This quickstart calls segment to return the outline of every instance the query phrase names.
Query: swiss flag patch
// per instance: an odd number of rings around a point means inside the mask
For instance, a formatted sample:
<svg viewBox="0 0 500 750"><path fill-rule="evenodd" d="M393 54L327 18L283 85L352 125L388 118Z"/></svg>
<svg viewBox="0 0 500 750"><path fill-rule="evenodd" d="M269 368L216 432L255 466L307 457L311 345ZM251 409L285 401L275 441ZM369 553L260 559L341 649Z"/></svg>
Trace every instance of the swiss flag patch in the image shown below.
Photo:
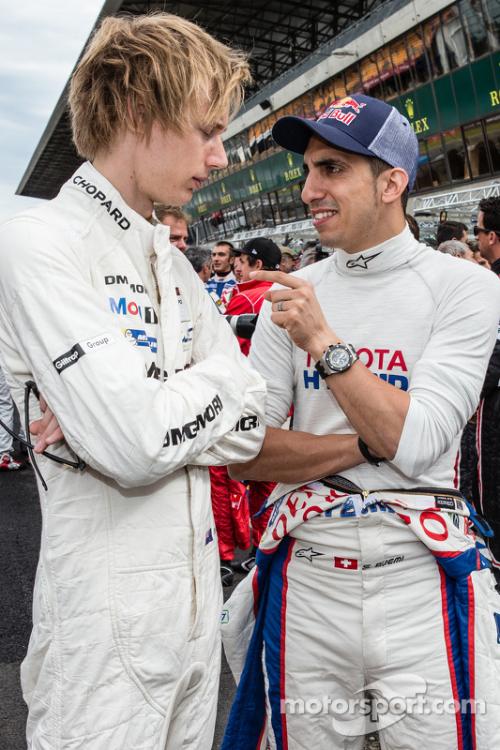
<svg viewBox="0 0 500 750"><path fill-rule="evenodd" d="M358 560L344 557L334 557L334 567L339 568L355 570L358 568Z"/></svg>

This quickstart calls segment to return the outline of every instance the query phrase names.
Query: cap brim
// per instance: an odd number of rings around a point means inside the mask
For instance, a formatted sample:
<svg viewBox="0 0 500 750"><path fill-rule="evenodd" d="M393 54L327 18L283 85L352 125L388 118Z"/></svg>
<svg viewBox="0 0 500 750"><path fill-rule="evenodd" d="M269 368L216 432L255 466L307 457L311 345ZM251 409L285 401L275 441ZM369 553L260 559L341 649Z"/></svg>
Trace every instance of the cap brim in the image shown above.
<svg viewBox="0 0 500 750"><path fill-rule="evenodd" d="M372 152L360 144L348 134L330 125L326 125L321 121L308 120L294 116L286 116L277 121L272 130L272 135L277 144L290 151L300 154L304 154L311 136L317 136L329 145L346 151L368 156L375 156Z"/></svg>

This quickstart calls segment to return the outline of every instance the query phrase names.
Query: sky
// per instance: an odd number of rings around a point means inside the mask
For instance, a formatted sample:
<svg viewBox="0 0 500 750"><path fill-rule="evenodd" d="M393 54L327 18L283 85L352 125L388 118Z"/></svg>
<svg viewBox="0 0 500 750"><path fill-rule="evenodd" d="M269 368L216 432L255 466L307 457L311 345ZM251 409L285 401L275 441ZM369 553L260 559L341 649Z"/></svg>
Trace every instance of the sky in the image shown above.
<svg viewBox="0 0 500 750"><path fill-rule="evenodd" d="M105 0L20 0L19 5L11 0L0 0L0 124L0 222L25 208L35 204L37 200L14 195L27 166L102 6Z"/></svg>

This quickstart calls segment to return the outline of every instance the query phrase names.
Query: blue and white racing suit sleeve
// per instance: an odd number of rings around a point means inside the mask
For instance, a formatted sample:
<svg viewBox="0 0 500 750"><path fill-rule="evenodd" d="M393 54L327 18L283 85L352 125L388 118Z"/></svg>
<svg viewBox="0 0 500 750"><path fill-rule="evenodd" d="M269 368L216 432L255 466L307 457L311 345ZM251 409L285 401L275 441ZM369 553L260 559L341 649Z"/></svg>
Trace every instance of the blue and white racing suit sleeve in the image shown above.
<svg viewBox="0 0 500 750"><path fill-rule="evenodd" d="M90 466L126 487L149 484L185 465L196 463L221 463L250 460L260 449L264 435L265 384L261 376L251 369L240 352L232 332L200 285L196 287L200 305L195 326L196 341L205 342L198 347L196 363L189 369L176 373L163 382L147 377L143 359L125 339L116 319L107 309L103 298L92 285L87 264L48 224L35 219L6 222L0 233L0 247L9 247L9 257L16 256L16 263L4 264L0 281L0 325L5 326L23 361L59 422L70 447ZM246 417L245 430L233 430ZM215 446L224 439L219 457ZM210 460L201 455L212 449Z"/></svg>

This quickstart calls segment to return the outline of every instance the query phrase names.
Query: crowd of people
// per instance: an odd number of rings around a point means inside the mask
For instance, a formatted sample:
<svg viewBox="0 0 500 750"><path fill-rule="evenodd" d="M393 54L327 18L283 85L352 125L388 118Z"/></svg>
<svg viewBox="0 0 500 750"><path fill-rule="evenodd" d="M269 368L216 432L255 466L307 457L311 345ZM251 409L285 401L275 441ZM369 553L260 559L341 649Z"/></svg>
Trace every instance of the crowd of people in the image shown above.
<svg viewBox="0 0 500 750"><path fill-rule="evenodd" d="M181 209L210 172L227 166L222 136L250 78L247 58L178 16L161 14L104 19L72 75L69 102L75 146L85 160L54 200L18 215L0 227L0 359L8 388L31 429L25 441L35 471L44 521L34 597L33 630L21 677L28 710L27 739L29 749L206 750L212 746L217 706L222 626L225 652L238 685L222 746L223 750L323 748L361 750L367 726L366 700L384 699L388 710L376 723L385 749L489 750L500 745L500 597L494 582L500 568L499 422L500 198L481 200L470 255L459 250L469 242L469 228L441 224L437 250L419 242L405 208L417 171L418 141L407 119L388 103L359 93L349 97L349 118L333 104L315 120L287 115L276 122L272 135L279 147L303 155L306 179L302 194L319 237L298 251L258 236L236 248L227 238L208 248L190 245L188 223ZM477 458L468 456L469 473L460 478L460 443L475 414ZM223 608L221 583L231 583L237 546L250 553L239 565L246 573ZM416 695L423 695L422 711L399 709ZM476 475L478 498L461 490ZM14 469L10 444L4 445L5 469ZM11 425L11 402L0 417Z"/></svg>

